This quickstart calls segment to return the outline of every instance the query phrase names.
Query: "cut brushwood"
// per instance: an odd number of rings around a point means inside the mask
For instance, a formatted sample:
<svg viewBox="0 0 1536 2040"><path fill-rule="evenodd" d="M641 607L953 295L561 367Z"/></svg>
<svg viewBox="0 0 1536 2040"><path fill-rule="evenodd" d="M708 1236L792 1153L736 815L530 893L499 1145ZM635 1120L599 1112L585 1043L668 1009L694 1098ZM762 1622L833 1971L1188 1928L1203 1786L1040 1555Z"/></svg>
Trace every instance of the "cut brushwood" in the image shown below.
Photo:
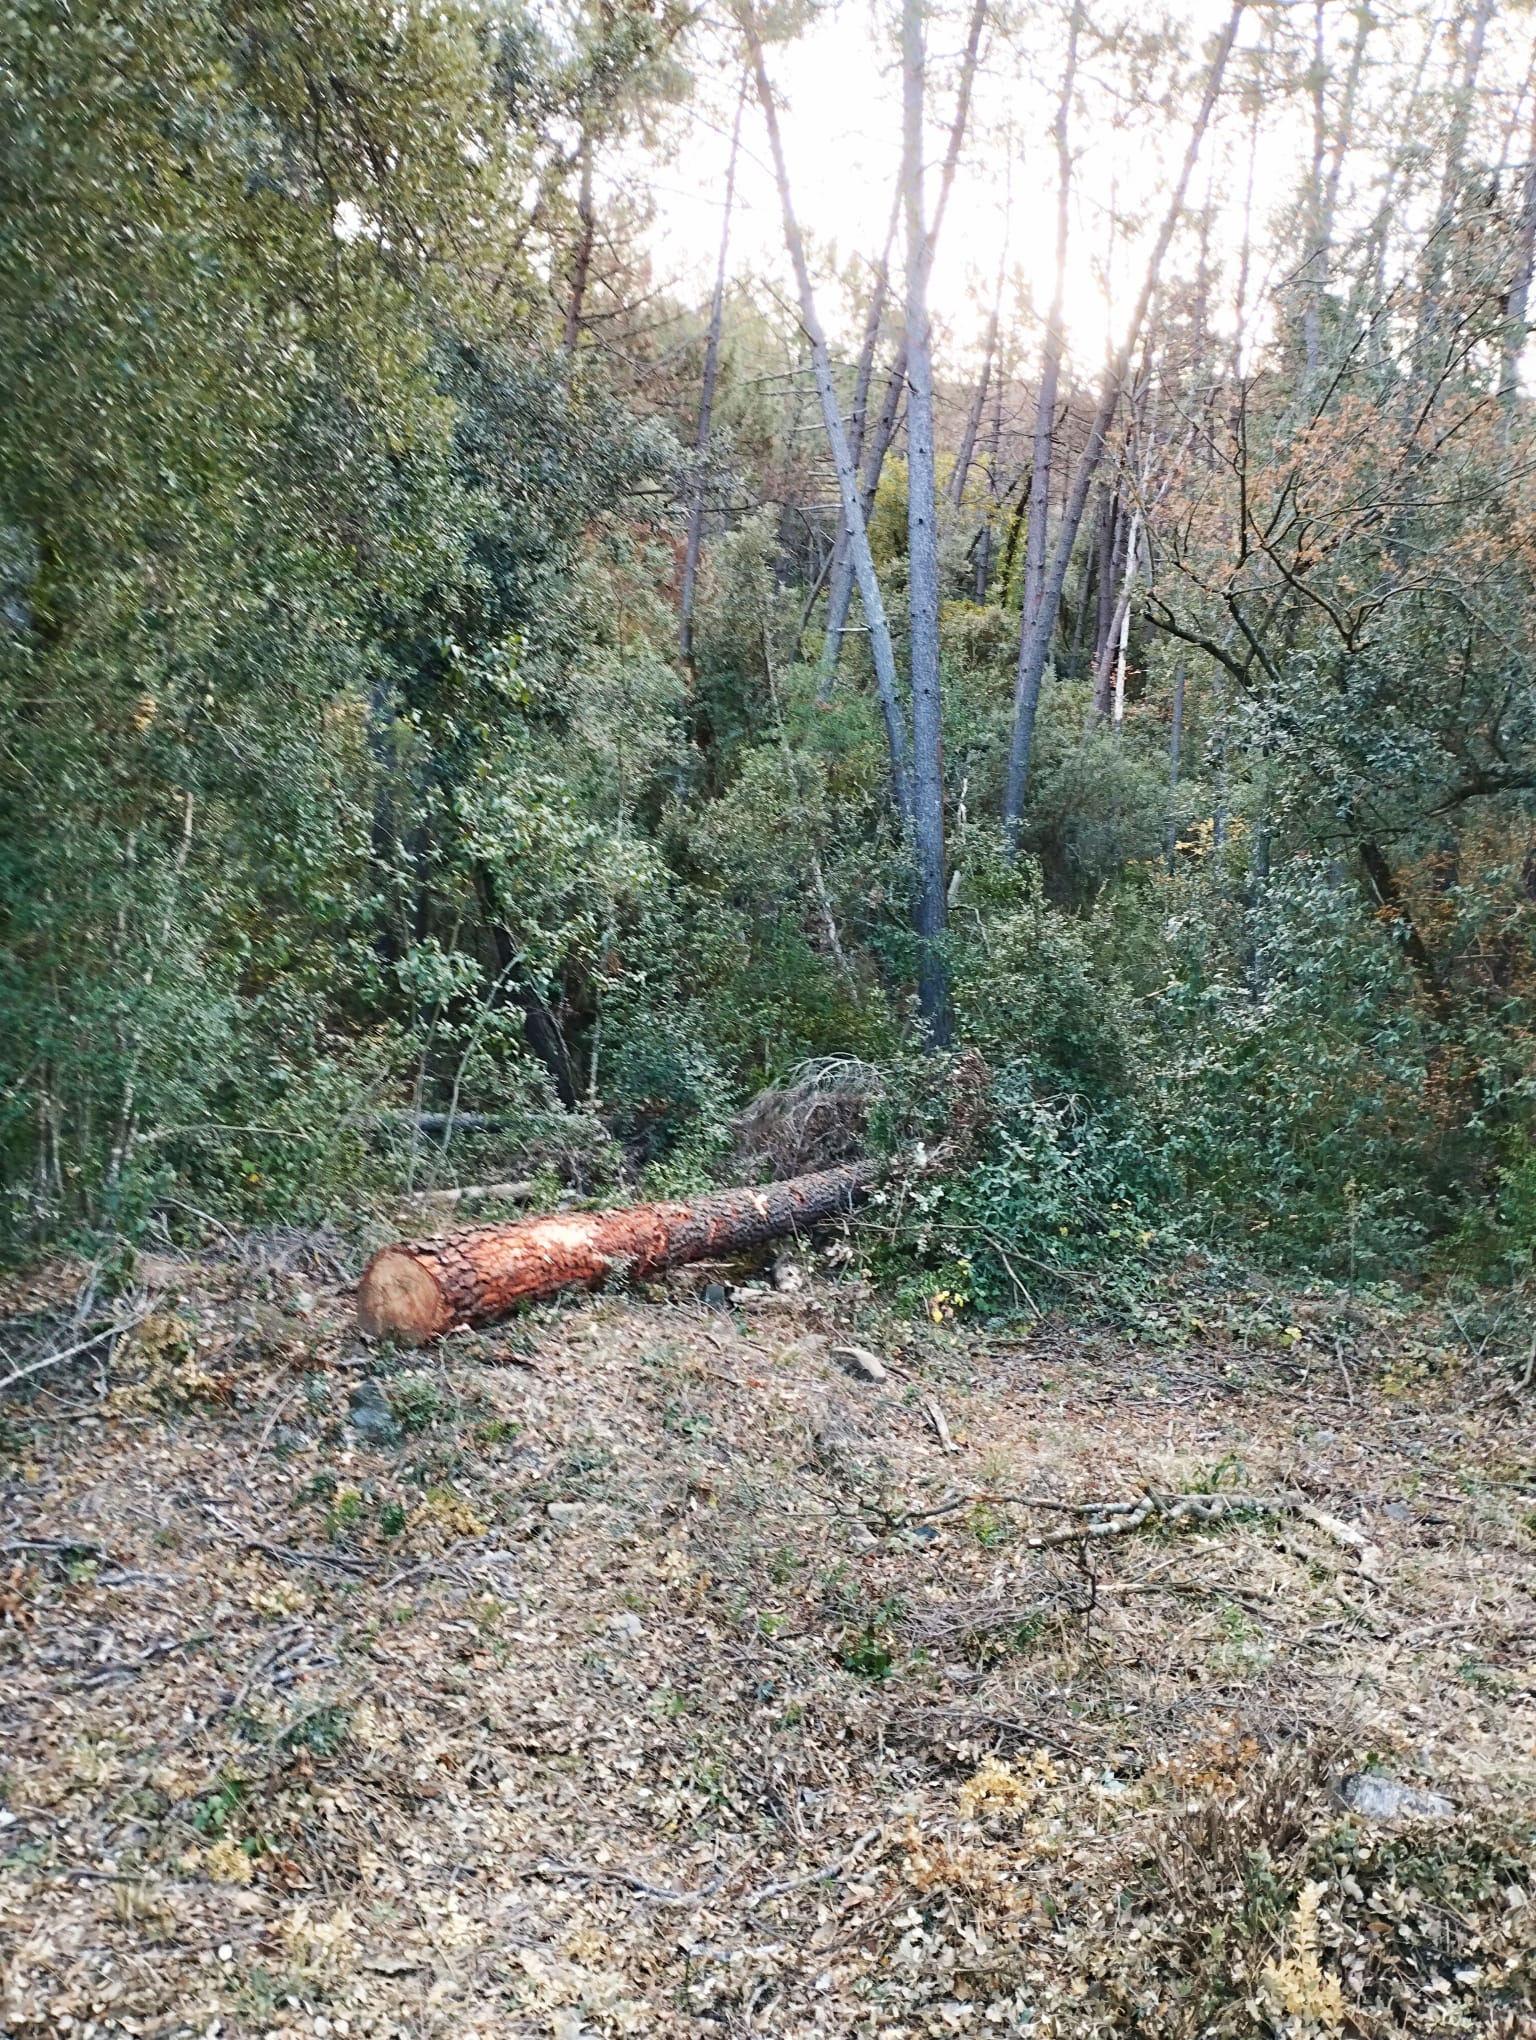
<svg viewBox="0 0 1536 2040"><path fill-rule="evenodd" d="M366 1268L357 1296L358 1322L364 1334L424 1344L459 1326L484 1325L505 1316L520 1304L550 1298L568 1287L597 1287L614 1275L643 1276L676 1265L754 1247L849 1211L871 1187L882 1165L859 1162L755 1188L731 1190L691 1202L654 1203L595 1213L576 1213L455 1231L382 1249Z"/></svg>

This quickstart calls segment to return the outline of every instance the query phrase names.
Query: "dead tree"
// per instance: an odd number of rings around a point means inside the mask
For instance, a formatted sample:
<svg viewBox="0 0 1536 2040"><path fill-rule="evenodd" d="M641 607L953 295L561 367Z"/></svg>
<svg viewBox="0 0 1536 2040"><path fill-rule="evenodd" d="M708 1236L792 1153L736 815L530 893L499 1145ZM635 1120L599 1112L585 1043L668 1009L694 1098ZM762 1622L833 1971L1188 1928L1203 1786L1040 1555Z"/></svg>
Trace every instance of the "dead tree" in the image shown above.
<svg viewBox="0 0 1536 2040"><path fill-rule="evenodd" d="M576 1213L461 1230L385 1248L375 1255L364 1273L355 1302L360 1329L367 1335L419 1346L459 1327L486 1325L506 1316L521 1304L547 1299L567 1288L596 1288L614 1276L638 1277L712 1256L742 1252L846 1213L867 1193L882 1165L867 1160L751 1189L735 1189L690 1202L662 1202L594 1213Z"/></svg>

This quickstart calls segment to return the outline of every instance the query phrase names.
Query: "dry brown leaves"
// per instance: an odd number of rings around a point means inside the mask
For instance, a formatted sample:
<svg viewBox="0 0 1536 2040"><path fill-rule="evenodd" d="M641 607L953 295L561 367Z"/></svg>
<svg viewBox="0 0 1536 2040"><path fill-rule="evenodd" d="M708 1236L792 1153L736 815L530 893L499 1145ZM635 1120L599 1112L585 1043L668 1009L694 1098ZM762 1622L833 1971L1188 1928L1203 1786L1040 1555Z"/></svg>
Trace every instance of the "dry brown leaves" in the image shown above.
<svg viewBox="0 0 1536 2040"><path fill-rule="evenodd" d="M1237 1382L1218 1343L1161 1356L1064 1327L1023 1351L951 1328L894 1327L833 1282L764 1310L599 1299L399 1363L359 1348L339 1289L252 1259L160 1266L150 1315L111 1361L40 1377L7 1409L0 1522L0 1941L5 2032L451 2036L768 2033L785 2036L1520 2032L1536 1928L1529 1849L1536 1749L1531 1440L1506 1404L1457 1414L1455 1384L1427 1381L1389 1400L1368 1379L1247 1357ZM1306 1491L1319 1517L1355 1526L1373 1561L1298 1516L1170 1525L1043 1555L1028 1539L1061 1515L996 1501L934 1512L959 1493L1110 1500L1208 1487L1219 1467L1228 1493ZM1374 1830L1344 1814L1333 1781L1368 1759L1451 1794L1462 1810L1441 1826ZM349 1389L375 1373L405 1434L375 1447L350 1423ZM883 1384L850 1381L830 1349L850 1336L898 1364ZM960 1449L944 1452L925 1406L936 1395Z"/></svg>

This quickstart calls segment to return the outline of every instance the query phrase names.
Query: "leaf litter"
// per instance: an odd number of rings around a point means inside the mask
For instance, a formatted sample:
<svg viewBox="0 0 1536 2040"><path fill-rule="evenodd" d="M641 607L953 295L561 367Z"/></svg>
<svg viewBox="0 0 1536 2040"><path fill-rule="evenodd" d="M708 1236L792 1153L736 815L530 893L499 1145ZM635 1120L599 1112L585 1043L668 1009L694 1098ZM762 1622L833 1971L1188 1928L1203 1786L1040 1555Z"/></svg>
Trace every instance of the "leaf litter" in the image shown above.
<svg viewBox="0 0 1536 2040"><path fill-rule="evenodd" d="M725 1312L677 1292L584 1300L420 1356L365 1349L353 1334L337 1256L159 1260L111 1339L16 1384L0 1434L0 2027L8 2034L192 2036L861 2035L1529 2034L1535 1973L1536 1457L1519 1403L1479 1394L1453 1364L1312 1365L1291 1328L1268 1349L1214 1326L1154 1354L1117 1332L1047 1319L1025 1341L887 1318L858 1282L816 1276L761 1310L748 1290ZM77 1269L26 1290L26 1325L81 1339ZM882 1374L849 1377L847 1351L874 1355Z"/></svg>

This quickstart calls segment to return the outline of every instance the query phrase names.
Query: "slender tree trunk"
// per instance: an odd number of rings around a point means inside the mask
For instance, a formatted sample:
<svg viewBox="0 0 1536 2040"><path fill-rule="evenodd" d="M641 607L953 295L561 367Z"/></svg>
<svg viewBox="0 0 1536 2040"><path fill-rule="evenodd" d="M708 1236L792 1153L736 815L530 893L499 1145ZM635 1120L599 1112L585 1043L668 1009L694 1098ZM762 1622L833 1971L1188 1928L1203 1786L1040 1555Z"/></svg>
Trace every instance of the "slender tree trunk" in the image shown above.
<svg viewBox="0 0 1536 2040"><path fill-rule="evenodd" d="M1098 548L1091 544L1084 551L1079 590L1079 598L1073 626L1067 664L1068 677L1075 681L1080 677L1086 638L1087 618L1091 599L1094 593L1095 577L1098 565Z"/></svg>
<svg viewBox="0 0 1536 2040"><path fill-rule="evenodd" d="M1101 615L1105 619L1098 642L1090 724L1101 723L1111 717L1117 656L1126 628L1135 564L1135 552L1139 537L1139 512L1126 516L1122 508L1113 559L1107 579L1100 589ZM1106 585L1112 598L1105 617L1103 599Z"/></svg>
<svg viewBox="0 0 1536 2040"><path fill-rule="evenodd" d="M949 480L948 497L957 508L962 502L988 395L993 361L998 337L1000 302L995 302L990 315L984 343L982 363L977 385L968 413L954 467ZM1001 270L999 276L999 300L1001 293Z"/></svg>
<svg viewBox="0 0 1536 2040"><path fill-rule="evenodd" d="M697 470L692 491L681 588L679 632L681 656L692 678L694 669L693 646L693 623L705 497L704 462L708 448L718 370L728 249L742 118L748 82L744 73L738 98L727 173L722 228L706 346L696 444Z"/></svg>
<svg viewBox="0 0 1536 2040"><path fill-rule="evenodd" d="M1519 391L1519 365L1529 337L1528 316L1533 271L1536 267L1536 73L1528 83L1533 100L1527 159L1521 181L1521 207L1517 230L1515 271L1511 282L1501 353L1499 396L1503 414L1500 430L1507 441Z"/></svg>
<svg viewBox="0 0 1536 2040"><path fill-rule="evenodd" d="M1097 688L1099 671L1104 667L1113 631L1116 597L1121 571L1121 551L1126 529L1124 510L1116 489L1106 490L1103 515L1097 535L1098 565L1097 595L1093 660Z"/></svg>
<svg viewBox="0 0 1536 2040"><path fill-rule="evenodd" d="M974 0L952 121L929 238L930 259L936 247L966 131L983 30L990 0ZM890 370L880 415L882 423L889 419L889 432L877 432L864 461L862 493L866 521L876 496L884 460L895 431L908 373L906 346L904 339ZM853 575L849 567L839 577L835 574L829 595L827 634L823 649L821 691L825 699L835 677L852 591Z"/></svg>
<svg viewBox="0 0 1536 2040"><path fill-rule="evenodd" d="M1071 165L1069 121L1083 8L1078 0L1071 14L1066 64L1054 127L1057 162L1057 212L1053 295L1046 330L1035 422L1026 547L1024 600L1021 627L1026 632L1036 625L1044 592L1053 454L1053 430L1060 369L1064 349L1063 304L1070 221Z"/></svg>
<svg viewBox="0 0 1536 2040"><path fill-rule="evenodd" d="M989 501L987 516L979 531L976 548L974 594L978 604L985 602L989 593L994 536L994 524L998 507L998 474L1001 446L1003 394L1006 383L1006 362L1000 362L993 393L992 424L987 463Z"/></svg>
<svg viewBox="0 0 1536 2040"><path fill-rule="evenodd" d="M1308 192L1309 244L1302 267L1303 309L1302 319L1305 372L1310 381L1317 373L1320 356L1320 320L1318 266L1321 259L1324 170L1326 146L1326 97L1327 69L1325 35L1325 0L1314 0L1314 42L1311 81L1313 142Z"/></svg>
<svg viewBox="0 0 1536 2040"><path fill-rule="evenodd" d="M951 472L946 492L951 503L957 507L962 501L988 396L993 354L996 347L999 311L995 307L990 316L985 338L982 363L975 391L967 415L954 466Z"/></svg>
<svg viewBox="0 0 1536 2040"><path fill-rule="evenodd" d="M1179 175L1149 260L1127 333L1107 371L1088 438L1073 479L1036 615L1022 628L1015 697L1015 718L1003 812L1005 840L1010 853L1016 851L1041 682L1070 558L1090 490L1171 239L1181 213L1187 188L1217 97L1241 19L1243 0L1237 0L1219 39Z"/></svg>
<svg viewBox="0 0 1536 2040"><path fill-rule="evenodd" d="M1467 140L1488 27L1495 0L1475 0L1461 74L1454 94L1437 217L1425 241L1425 260L1419 318L1411 358L1415 366L1406 388L1406 413L1410 434L1415 429L1425 378L1433 376L1432 360L1442 325L1442 298L1452 226L1462 185Z"/></svg>
<svg viewBox="0 0 1536 2040"><path fill-rule="evenodd" d="M584 303L595 242L595 216L592 181L592 144L590 136L584 135L581 143L578 195L578 238L572 270L563 337L563 349L567 356L573 355L579 343Z"/></svg>
<svg viewBox="0 0 1536 2040"><path fill-rule="evenodd" d="M907 236L906 326L909 362L908 453L909 646L913 721L914 844L917 866L916 930L919 942L919 1004L929 1049L945 1047L950 1038L947 974L942 946L947 923L944 829L937 513L930 323L927 298L930 249L924 203L923 136L925 70L923 0L903 0L904 151L903 178Z"/></svg>
<svg viewBox="0 0 1536 2040"><path fill-rule="evenodd" d="M902 336L883 395L881 409L865 450L859 489L860 512L866 524L872 511L885 456L897 430L907 386L907 345ZM851 603L855 576L845 525L843 531L844 554L840 566L834 566L828 600L827 623L821 662L820 696L826 699L835 676Z"/></svg>
<svg viewBox="0 0 1536 2040"><path fill-rule="evenodd" d="M736 15L747 46L768 131L788 250L795 273L802 320L812 355L813 370L825 428L838 480L843 518L849 534L850 551L870 633L877 688L886 727L895 806L904 823L911 823L912 803L906 732L898 698L894 653L858 493L856 478L832 373L826 340L818 315L803 242L794 210L775 103L765 65L760 36L749 0L743 0Z"/></svg>
<svg viewBox="0 0 1536 2040"><path fill-rule="evenodd" d="M1125 695L1129 628L1140 546L1141 526L1140 511L1135 511L1132 515L1126 561L1116 631L1116 649L1111 721L1114 729L1119 730L1124 720Z"/></svg>
<svg viewBox="0 0 1536 2040"><path fill-rule="evenodd" d="M521 965L523 961L507 924L494 874L488 864L479 861L474 869L474 883L495 956L496 975L486 999L491 1003L503 994L522 1012L525 1038L531 1051L546 1070L562 1106L573 1111L579 1102L576 1084L564 1038L548 1006Z"/></svg>
<svg viewBox="0 0 1536 2040"><path fill-rule="evenodd" d="M857 466L863 456L873 369L889 293L890 256L901 209L901 193L898 185L880 263L876 269L861 344L849 430L850 451ZM801 626L802 633L809 621L817 598L829 579L832 587L823 650L823 678L835 668L837 649L845 629L852 588L852 575L846 527L839 516L836 539L825 568L807 600ZM865 495L861 480L861 498L867 523L873 497Z"/></svg>
<svg viewBox="0 0 1536 2040"><path fill-rule="evenodd" d="M1344 162L1354 139L1354 119L1367 42L1376 23L1368 0L1361 0L1356 10L1356 31L1323 189L1319 226L1315 301L1320 301L1332 282L1333 243L1337 218L1338 199Z"/></svg>
<svg viewBox="0 0 1536 2040"><path fill-rule="evenodd" d="M1166 866L1170 877L1176 872L1178 841L1178 809L1186 682L1186 661L1181 655L1175 669L1169 747L1169 805L1165 845Z"/></svg>

